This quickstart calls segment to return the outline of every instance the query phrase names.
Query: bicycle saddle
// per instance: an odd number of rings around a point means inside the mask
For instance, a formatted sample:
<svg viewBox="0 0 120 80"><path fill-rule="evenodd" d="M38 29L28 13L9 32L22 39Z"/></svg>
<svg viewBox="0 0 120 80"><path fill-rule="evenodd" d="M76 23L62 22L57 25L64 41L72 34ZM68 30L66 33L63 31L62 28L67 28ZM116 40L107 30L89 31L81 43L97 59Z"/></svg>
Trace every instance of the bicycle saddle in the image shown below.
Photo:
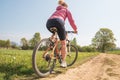
<svg viewBox="0 0 120 80"><path fill-rule="evenodd" d="M57 32L57 28L56 27L52 27L51 29L50 27L50 31L55 32Z"/></svg>

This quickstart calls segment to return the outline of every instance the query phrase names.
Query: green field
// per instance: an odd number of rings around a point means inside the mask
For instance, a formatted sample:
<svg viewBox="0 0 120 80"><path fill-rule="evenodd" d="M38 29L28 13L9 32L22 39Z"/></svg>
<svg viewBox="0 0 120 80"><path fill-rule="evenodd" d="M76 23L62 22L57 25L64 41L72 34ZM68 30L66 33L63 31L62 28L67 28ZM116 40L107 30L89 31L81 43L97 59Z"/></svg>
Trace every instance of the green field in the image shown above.
<svg viewBox="0 0 120 80"><path fill-rule="evenodd" d="M22 79L27 78L33 76L31 77L36 77L36 75L33 70L32 67L32 50L14 50L4 49L0 49L0 80L9 80ZM96 52L87 53L83 52L84 53L79 53L77 61L72 67L69 67L71 68L81 64L92 57L98 55L98 53ZM56 70L62 70L60 69L56 67ZM64 70L64 71L68 69L70 69L68 68Z"/></svg>
<svg viewBox="0 0 120 80"><path fill-rule="evenodd" d="M113 51L109 51L106 53L112 54L116 54L120 55L120 50L115 50Z"/></svg>

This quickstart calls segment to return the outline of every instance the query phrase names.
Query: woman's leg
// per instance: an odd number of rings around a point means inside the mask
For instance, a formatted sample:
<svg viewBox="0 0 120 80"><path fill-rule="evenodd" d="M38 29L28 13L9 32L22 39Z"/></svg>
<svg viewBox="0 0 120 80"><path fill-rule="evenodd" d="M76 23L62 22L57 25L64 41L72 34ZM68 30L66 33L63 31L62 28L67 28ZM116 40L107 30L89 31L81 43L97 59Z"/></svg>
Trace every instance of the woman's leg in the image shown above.
<svg viewBox="0 0 120 80"><path fill-rule="evenodd" d="M66 60L66 55L67 51L66 44L66 40L61 40L61 52L62 58L62 62L61 66L63 67L67 67Z"/></svg>
<svg viewBox="0 0 120 80"><path fill-rule="evenodd" d="M66 51L67 53L66 49L67 51L66 46L66 40L61 40L61 53L63 61L65 61L66 57Z"/></svg>

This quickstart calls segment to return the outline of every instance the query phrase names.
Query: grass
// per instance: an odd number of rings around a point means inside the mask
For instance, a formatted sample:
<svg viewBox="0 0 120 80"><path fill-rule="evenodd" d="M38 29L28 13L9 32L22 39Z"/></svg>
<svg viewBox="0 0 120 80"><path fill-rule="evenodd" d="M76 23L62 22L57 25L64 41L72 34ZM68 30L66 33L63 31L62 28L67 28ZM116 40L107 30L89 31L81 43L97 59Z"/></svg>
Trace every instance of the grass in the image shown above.
<svg viewBox="0 0 120 80"><path fill-rule="evenodd" d="M31 64L31 55L32 51L17 50L12 50L0 49L0 77L1 75L0 80L13 80L13 78L20 76L29 75L33 74L33 72Z"/></svg>
<svg viewBox="0 0 120 80"><path fill-rule="evenodd" d="M106 53L112 54L116 54L120 55L120 50L115 50L113 51L109 51Z"/></svg>
<svg viewBox="0 0 120 80"><path fill-rule="evenodd" d="M36 77L36 76L33 70L32 65L32 50L16 50L4 49L0 49L0 80L9 80L22 79L26 77ZM75 67L83 63L87 60L94 56L98 55L98 53L96 52L91 53L83 52L81 53L79 53L78 58L76 62L72 67L68 67L67 69L62 69L58 67L54 68L58 71L58 73L66 72L65 71L70 68Z"/></svg>

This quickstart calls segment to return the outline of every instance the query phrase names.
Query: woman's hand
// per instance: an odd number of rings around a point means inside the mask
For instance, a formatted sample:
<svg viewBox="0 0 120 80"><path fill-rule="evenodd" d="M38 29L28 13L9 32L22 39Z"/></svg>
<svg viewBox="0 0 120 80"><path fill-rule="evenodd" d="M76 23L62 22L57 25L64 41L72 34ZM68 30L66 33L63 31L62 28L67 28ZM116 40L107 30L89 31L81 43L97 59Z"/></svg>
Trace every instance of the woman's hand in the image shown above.
<svg viewBox="0 0 120 80"><path fill-rule="evenodd" d="M77 35L78 31L77 30L74 31Z"/></svg>

